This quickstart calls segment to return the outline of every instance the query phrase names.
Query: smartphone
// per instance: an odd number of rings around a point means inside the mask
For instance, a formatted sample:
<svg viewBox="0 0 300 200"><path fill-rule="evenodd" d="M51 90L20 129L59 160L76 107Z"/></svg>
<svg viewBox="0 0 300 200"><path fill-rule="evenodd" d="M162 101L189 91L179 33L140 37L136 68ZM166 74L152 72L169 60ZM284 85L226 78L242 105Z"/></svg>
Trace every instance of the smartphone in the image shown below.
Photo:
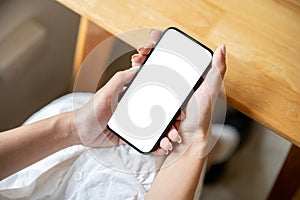
<svg viewBox="0 0 300 200"><path fill-rule="evenodd" d="M109 121L107 127L115 134L141 153L148 153L155 150L158 146L160 141L169 130L179 113L193 93L201 83L204 77L211 65L213 53L210 49L177 28L171 27L165 30L157 43L145 60L143 64L123 95L118 103L117 107Z"/></svg>

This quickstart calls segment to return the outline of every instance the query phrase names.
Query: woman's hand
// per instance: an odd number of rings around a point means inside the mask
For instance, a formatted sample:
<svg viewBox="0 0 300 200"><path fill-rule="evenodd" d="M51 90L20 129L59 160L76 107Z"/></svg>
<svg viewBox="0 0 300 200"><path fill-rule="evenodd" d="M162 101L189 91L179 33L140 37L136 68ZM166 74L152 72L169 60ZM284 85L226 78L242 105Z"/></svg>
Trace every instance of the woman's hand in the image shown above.
<svg viewBox="0 0 300 200"><path fill-rule="evenodd" d="M226 51L225 46L219 46L215 51L213 56L212 65L203 82L200 86L195 92L185 108L185 118L180 123L176 123L176 127L183 140L193 140L188 142L192 144L190 149L192 150L194 154L201 158L206 156L212 148L215 143L212 140L212 135L210 134L210 130L212 115L214 111L214 107L218 96L224 75L226 70L226 66L225 57ZM193 134L193 138L189 137Z"/></svg>
<svg viewBox="0 0 300 200"><path fill-rule="evenodd" d="M136 69L127 69L129 70L120 71L115 74L93 97L90 101L81 108L74 111L74 120L75 124L73 128L74 133L78 136L78 141L82 144L89 147L108 147L117 145L124 144L124 143L120 138L116 136L107 129L107 124L114 111L116 107L118 98L120 93L122 92L123 86L130 82L135 75L137 71Z"/></svg>
<svg viewBox="0 0 300 200"><path fill-rule="evenodd" d="M212 66L201 85L192 96L187 105L173 126L173 130L182 137L182 144L176 146L171 154L165 159L162 167L158 173L147 195L146 199L193 199L204 164L206 156L209 151L209 145L210 135L208 134L210 130L211 119L216 99L218 95L224 74L226 70L225 57L225 46L221 46L216 49L213 56ZM151 44L145 49L140 49L140 50L138 55L133 56L133 63L142 63L149 52L148 47L151 48ZM150 33L154 42L161 36L161 31L156 30L152 30Z"/></svg>
<svg viewBox="0 0 300 200"><path fill-rule="evenodd" d="M169 138L175 137L180 138L179 135L180 134L184 142L183 143L189 144L193 143L193 150L197 155L202 157L209 153L205 151L205 148L210 136L206 137L210 129L211 119L214 107L226 69L225 57L226 51L225 46L219 46L215 51L213 56L212 67L209 71L200 87L197 89L184 110L183 110L175 123L172 127L168 135ZM149 44L145 46L138 49L139 53L132 56L132 66L138 66L142 64L147 56L150 52L154 45L155 44ZM160 30L151 30L150 34L154 42L158 41L162 33Z"/></svg>
<svg viewBox="0 0 300 200"><path fill-rule="evenodd" d="M107 128L107 124L115 109L120 95L122 92L125 85L130 82L135 75L138 69L136 66L132 68L127 70L117 72L109 81L106 85L101 88L88 103L78 110L74 111L74 118L75 124L73 128L73 132L78 136L78 142L86 146L93 147L106 147L118 145L126 143L115 135L109 130ZM168 154L168 151L172 150L172 142L181 142L181 139L177 131L174 126L173 126L167 135L167 137L163 138L160 143L160 147L153 154L159 155L163 155ZM145 55L150 52L144 52L152 49L146 48L139 48L138 50L141 55ZM133 63L133 67L134 66L140 63Z"/></svg>

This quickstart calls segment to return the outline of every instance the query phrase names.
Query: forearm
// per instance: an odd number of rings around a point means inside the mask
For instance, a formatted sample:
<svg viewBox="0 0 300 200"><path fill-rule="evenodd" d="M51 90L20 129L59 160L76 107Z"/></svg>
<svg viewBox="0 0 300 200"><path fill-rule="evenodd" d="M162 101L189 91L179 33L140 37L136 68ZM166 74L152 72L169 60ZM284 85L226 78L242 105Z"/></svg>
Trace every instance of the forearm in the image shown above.
<svg viewBox="0 0 300 200"><path fill-rule="evenodd" d="M205 161L206 157L200 157L200 153L201 149L197 143L196 139L191 146L179 157L179 155L188 144L180 144L176 146L182 149L174 149L173 151L166 160L163 167L158 173L147 195L147 199L193 199L194 194L197 187L198 183Z"/></svg>
<svg viewBox="0 0 300 200"><path fill-rule="evenodd" d="M73 118L72 113L65 113L28 125L24 126L4 132L0 133L0 180L36 162L57 151L62 149L79 143L79 138L72 132L73 126Z"/></svg>

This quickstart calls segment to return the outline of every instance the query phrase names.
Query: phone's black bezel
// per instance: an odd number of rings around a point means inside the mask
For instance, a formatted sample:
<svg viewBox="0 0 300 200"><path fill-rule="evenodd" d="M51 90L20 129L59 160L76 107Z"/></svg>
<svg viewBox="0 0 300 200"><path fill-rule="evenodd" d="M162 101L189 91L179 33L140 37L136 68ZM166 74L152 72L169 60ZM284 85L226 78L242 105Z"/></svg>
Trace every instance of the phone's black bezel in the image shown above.
<svg viewBox="0 0 300 200"><path fill-rule="evenodd" d="M107 123L107 128L113 133L123 140L132 147L139 152L143 154L146 154L151 152L155 150L158 146L161 139L167 134L171 127L175 122L176 119L193 94L203 81L205 76L211 67L211 61L210 63L205 70L193 88L189 93L185 100L179 108L174 116L166 128L162 133L160 137L149 152L144 152L142 151L132 144L125 139L109 127ZM131 84L138 75L140 71L155 48L167 31L172 29L180 33L189 39L198 44L202 47L210 52L213 57L213 51L206 46L182 31L175 27L168 27L162 34L158 41L156 43L154 47L153 47L148 55L142 64L140 69L135 76L130 82L128 85L127 89L129 88ZM124 95L126 91L122 94Z"/></svg>

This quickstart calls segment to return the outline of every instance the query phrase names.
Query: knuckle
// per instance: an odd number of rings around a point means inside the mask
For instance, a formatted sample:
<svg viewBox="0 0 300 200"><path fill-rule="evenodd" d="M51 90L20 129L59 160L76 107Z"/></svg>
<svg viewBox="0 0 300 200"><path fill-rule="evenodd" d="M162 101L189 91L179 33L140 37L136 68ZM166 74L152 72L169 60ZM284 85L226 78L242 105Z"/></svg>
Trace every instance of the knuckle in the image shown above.
<svg viewBox="0 0 300 200"><path fill-rule="evenodd" d="M118 78L118 79L123 77L125 73L124 71L119 71L115 73L117 74L113 75L117 78Z"/></svg>

